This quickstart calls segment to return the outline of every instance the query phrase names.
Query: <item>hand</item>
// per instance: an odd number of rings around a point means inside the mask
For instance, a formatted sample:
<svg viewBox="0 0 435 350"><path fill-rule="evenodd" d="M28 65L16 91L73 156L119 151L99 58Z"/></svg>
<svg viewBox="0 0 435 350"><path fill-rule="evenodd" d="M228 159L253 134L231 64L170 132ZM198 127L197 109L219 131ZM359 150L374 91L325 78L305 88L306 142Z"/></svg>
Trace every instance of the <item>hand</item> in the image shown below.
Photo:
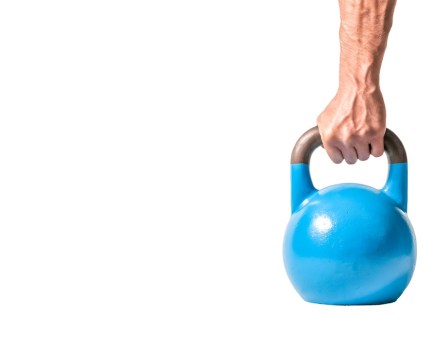
<svg viewBox="0 0 435 350"><path fill-rule="evenodd" d="M359 159L363 161L368 159L371 154L376 157L382 156L384 149L384 136L386 128L386 113L384 101L380 89L377 87L367 92L360 92L352 88L339 89L337 94L318 118L317 122L325 150L333 162L339 164L344 160L349 164L353 164Z"/></svg>

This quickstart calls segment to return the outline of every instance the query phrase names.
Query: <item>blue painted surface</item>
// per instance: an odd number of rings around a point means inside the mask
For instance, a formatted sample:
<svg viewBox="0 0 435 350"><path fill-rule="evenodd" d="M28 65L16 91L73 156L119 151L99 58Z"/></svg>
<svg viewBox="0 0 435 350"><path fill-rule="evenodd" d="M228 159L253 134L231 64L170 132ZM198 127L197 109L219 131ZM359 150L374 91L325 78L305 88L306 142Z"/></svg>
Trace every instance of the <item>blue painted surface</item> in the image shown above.
<svg viewBox="0 0 435 350"><path fill-rule="evenodd" d="M309 173L309 166L305 164L293 164L291 169L292 177L292 215L286 230L284 241L284 261L287 273L294 287L305 300L315 303L345 305L368 304L381 304L395 301L403 292L411 280L416 262L416 245L414 233L406 214L407 194L407 163L390 165L389 175L385 187L380 190L358 184L340 184L317 190L313 186Z"/></svg>

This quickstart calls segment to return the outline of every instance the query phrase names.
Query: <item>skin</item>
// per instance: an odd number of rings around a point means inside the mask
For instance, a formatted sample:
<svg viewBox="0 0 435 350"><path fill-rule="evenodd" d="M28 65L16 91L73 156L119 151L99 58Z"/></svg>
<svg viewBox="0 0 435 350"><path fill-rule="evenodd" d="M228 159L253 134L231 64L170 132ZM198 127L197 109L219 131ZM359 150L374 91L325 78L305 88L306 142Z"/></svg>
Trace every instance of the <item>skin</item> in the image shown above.
<svg viewBox="0 0 435 350"><path fill-rule="evenodd" d="M383 58L387 44L388 35L392 26L393 17L396 0L339 0L341 21L340 30L340 54L339 87L336 95L317 119L319 129L324 147L332 161L338 164L344 160L349 164L354 164L358 159L363 161L368 159L371 155L378 157L382 155L384 151L383 139L386 128L386 110L379 82L379 77Z"/></svg>

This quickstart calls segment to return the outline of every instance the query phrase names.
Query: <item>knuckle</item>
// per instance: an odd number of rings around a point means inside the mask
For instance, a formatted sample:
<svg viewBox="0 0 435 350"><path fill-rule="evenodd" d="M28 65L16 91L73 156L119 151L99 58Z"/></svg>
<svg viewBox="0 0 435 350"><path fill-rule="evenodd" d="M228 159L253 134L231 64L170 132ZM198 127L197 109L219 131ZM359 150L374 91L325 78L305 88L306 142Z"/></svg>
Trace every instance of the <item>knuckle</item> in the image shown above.
<svg viewBox="0 0 435 350"><path fill-rule="evenodd" d="M322 139L325 144L330 144L334 143L335 139L335 138L334 134L327 132L325 132L324 134L323 132Z"/></svg>
<svg viewBox="0 0 435 350"><path fill-rule="evenodd" d="M340 138L341 143L347 146L351 144L354 141L355 137L355 136L348 132L344 133L343 133Z"/></svg>

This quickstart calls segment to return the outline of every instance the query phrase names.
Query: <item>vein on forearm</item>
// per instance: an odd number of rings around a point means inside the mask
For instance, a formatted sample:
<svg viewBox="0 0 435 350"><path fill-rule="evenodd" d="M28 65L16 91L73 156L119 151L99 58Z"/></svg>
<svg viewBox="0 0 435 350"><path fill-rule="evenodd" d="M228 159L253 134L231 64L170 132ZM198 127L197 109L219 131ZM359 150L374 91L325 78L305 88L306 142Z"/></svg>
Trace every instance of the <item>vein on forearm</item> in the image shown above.
<svg viewBox="0 0 435 350"><path fill-rule="evenodd" d="M386 48L388 35L392 25L394 7L397 0L339 0L341 21L340 30L340 45L341 49L340 60L340 83L350 82L356 85L361 85L363 89L372 86L377 87L379 83L379 77L383 56Z"/></svg>

